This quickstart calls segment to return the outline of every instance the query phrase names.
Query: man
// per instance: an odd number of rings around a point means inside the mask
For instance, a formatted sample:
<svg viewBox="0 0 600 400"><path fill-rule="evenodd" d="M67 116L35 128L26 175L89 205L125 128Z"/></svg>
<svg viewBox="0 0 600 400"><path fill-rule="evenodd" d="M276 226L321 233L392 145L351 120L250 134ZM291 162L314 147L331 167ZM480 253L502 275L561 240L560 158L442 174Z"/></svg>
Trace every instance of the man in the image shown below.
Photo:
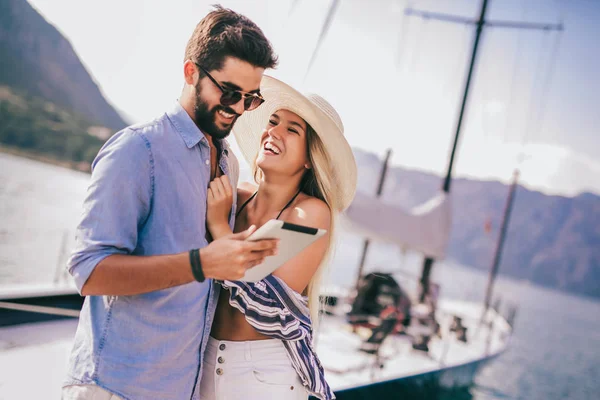
<svg viewBox="0 0 600 400"><path fill-rule="evenodd" d="M276 251L275 241L243 242L253 229L208 243L205 218L207 189L212 179L223 174L237 187L239 166L225 139L238 116L262 104L259 88L264 70L275 66L277 61L270 44L261 31L252 21L230 10L216 7L197 26L187 45L183 67L185 83L180 99L169 112L149 123L129 127L116 134L103 146L94 162L91 182L84 205L84 213L77 231L77 245L67 265L80 293L86 296L70 360L68 376L63 389L63 399L197 399L202 356L208 339L218 292L211 279L240 279L245 271ZM228 219L234 227L236 199Z"/></svg>

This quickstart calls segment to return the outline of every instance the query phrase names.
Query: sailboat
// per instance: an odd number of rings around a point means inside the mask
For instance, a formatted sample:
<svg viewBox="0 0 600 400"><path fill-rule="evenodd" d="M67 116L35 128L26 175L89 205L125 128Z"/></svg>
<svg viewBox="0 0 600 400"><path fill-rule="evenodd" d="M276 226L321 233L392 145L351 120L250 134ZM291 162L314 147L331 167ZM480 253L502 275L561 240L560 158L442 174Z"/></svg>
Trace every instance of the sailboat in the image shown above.
<svg viewBox="0 0 600 400"><path fill-rule="evenodd" d="M329 286L323 291L325 310L319 328L317 348L328 378L339 399L380 398L394 398L407 395L426 396L442 390L456 390L470 388L479 369L509 348L516 309L511 307L503 315L497 303L494 308L478 303L438 298L441 284L428 282L429 291L422 296L422 282L414 277L406 277L400 268L395 271L380 272L371 268L368 274L363 273L367 250L371 242L391 244L419 253L424 257L445 258L451 224L451 194L442 192L420 205L408 210L360 192L340 221L345 230L366 238L357 279L353 288ZM384 162L379 188L381 188L387 168ZM411 293L415 286L421 290Z"/></svg>
<svg viewBox="0 0 600 400"><path fill-rule="evenodd" d="M506 201L501 232L499 236L483 303L438 299L440 285L429 281L434 260L445 258L452 221L452 196L450 190L455 155L464 117L481 35L485 25L528 29L563 30L563 25L516 23L505 21L485 21L489 0L482 0L479 18L474 21L458 17L407 9L405 14L475 25L476 29L470 61L448 165L441 189L433 198L409 211L380 199L390 154L388 150L381 173L376 197L359 192L342 219L345 229L365 237L358 275L354 288L329 288L323 294L326 306L318 337L318 350L329 381L340 399L387 398L416 395L422 397L441 390L466 388L470 387L481 368L508 349L518 308L511 306L501 313L499 301L491 305L492 289L498 269L518 177L516 172ZM372 272L363 276L366 257L371 241L389 243L420 253L424 258L421 276L417 284L418 293L408 294L391 273ZM322 40L326 34L339 1L333 0L309 65L313 63Z"/></svg>
<svg viewBox="0 0 600 400"><path fill-rule="evenodd" d="M438 298L440 285L429 279L434 260L445 258L451 227L452 196L450 190L452 168L473 71L488 0L483 0L479 19L475 22L476 32L471 60L446 177L439 193L423 204L408 211L380 199L389 159L389 152L384 163L376 196L359 192L342 219L345 228L364 237L365 242L358 275L353 288L328 287L323 291L324 307L315 344L328 380L339 399L366 398L395 398L416 389L437 390L469 387L482 366L499 356L509 347L516 313L514 308L502 313L497 303L474 303ZM69 280L57 276L57 281L46 285L27 285L0 289L0 389L9 396L14 393L17 398L60 398L60 382L66 375L66 363L83 300ZM406 286L395 274L375 272L363 274L367 251L372 241L390 243L422 253L424 260L422 274L417 283L418 293L409 293ZM318 43L326 36L326 32L340 0L333 0ZM488 293L490 293L502 248L503 241L501 236L494 261ZM319 43L310 62L317 56ZM510 214L505 212L505 225ZM35 384L31 384L31 377L35 377ZM514 200L511 194L508 205Z"/></svg>

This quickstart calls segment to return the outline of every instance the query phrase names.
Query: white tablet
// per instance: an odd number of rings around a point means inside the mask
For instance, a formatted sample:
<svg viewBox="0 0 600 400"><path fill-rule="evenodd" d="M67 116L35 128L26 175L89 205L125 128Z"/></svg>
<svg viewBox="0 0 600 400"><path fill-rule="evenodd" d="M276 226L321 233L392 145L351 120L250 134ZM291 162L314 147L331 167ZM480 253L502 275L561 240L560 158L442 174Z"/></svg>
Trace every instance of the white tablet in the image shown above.
<svg viewBox="0 0 600 400"><path fill-rule="evenodd" d="M327 232L327 230L308 227L289 223L279 220L272 219L259 228L249 237L245 240L254 241L264 239L279 239L278 254L272 256L266 257L262 263L247 270L241 281L256 282L266 277L289 260L298 254L304 249Z"/></svg>

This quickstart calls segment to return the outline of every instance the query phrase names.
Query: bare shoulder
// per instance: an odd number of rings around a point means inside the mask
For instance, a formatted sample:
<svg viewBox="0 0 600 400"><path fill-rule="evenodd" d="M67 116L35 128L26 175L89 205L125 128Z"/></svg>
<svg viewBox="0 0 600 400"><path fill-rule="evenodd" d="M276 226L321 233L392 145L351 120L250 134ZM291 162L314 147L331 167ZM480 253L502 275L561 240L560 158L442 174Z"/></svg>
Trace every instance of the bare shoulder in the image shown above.
<svg viewBox="0 0 600 400"><path fill-rule="evenodd" d="M331 210L325 202L315 197L307 196L303 196L296 204L294 208L294 212L292 212L287 222L318 228L329 229L331 222Z"/></svg>
<svg viewBox="0 0 600 400"><path fill-rule="evenodd" d="M238 203L242 203L246 201L250 196L255 193L258 188L258 186L249 182L240 182L237 189L237 195Z"/></svg>

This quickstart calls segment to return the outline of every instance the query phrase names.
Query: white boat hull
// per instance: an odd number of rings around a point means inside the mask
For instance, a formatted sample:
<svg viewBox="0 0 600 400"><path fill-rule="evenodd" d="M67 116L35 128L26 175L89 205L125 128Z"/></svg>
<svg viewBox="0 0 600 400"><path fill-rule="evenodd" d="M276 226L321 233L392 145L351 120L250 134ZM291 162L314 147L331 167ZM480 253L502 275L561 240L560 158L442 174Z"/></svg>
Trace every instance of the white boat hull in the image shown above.
<svg viewBox="0 0 600 400"><path fill-rule="evenodd" d="M408 336L400 335L390 335L383 343L380 353L384 359L380 368L373 355L359 351L361 340L360 336L352 332L342 319L333 317L324 318L317 344L317 350L324 366L328 380L340 398L359 398L360 393L367 393L374 398L386 398L373 395L374 392L387 393L410 392L421 389L425 390L454 389L472 386L475 376L482 366L505 351L509 344L512 329L503 317L493 310L488 311L485 324L480 325L482 306L475 303L452 301L440 301L438 315L441 325L442 337L434 337L429 344L428 352L413 349L412 342ZM448 330L453 315L462 316L464 324L468 327L467 343L460 341Z"/></svg>

